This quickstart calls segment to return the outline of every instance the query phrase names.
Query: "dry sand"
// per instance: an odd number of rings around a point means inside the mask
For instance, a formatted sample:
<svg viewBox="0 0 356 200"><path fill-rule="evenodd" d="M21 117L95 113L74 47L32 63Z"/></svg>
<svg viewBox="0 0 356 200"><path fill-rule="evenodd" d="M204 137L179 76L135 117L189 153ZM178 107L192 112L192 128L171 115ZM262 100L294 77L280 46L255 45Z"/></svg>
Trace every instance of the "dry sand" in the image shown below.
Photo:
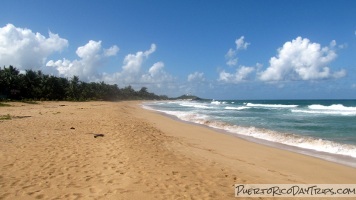
<svg viewBox="0 0 356 200"><path fill-rule="evenodd" d="M234 199L234 183L240 183L314 183L356 183L356 169L310 157L245 141L229 135L216 132L205 127L184 123L139 107L139 102L42 102L38 104L10 103L12 107L0 107L0 116L9 114L12 118L8 120L0 120L0 199ZM104 137L94 138L94 134L104 134Z"/></svg>

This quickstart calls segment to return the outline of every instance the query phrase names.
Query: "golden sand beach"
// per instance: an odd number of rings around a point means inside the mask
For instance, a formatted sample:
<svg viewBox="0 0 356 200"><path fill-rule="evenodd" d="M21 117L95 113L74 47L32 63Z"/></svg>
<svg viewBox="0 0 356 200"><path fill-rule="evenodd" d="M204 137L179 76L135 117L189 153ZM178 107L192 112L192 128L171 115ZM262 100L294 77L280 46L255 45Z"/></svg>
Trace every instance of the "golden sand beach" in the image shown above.
<svg viewBox="0 0 356 200"><path fill-rule="evenodd" d="M208 128L178 121L152 111L142 109L138 101L132 102L40 102L36 104L29 104L13 102L10 107L0 107L0 116L10 116L10 119L0 119L0 199L166 199L239 199L234 197L234 183L244 184L252 183L271 184L291 183L300 184L308 183L317 184L337 184L356 183L356 169L327 161L246 141L227 134L220 133Z"/></svg>

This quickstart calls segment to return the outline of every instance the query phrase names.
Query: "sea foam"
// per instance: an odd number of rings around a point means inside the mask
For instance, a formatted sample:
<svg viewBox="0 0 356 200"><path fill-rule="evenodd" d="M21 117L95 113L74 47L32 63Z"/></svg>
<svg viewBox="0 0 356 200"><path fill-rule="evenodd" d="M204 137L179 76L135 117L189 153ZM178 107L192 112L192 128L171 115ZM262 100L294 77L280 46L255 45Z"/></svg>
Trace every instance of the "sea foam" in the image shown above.
<svg viewBox="0 0 356 200"><path fill-rule="evenodd" d="M318 104L306 105L301 105L249 103L242 103L234 104L227 102L215 100L211 102L194 102L180 101L170 102L172 105L171 110L163 109L160 104L155 110L171 115L175 116L180 119L186 121L196 123L223 130L238 136L254 138L296 147L323 152L339 155L350 156L356 158L356 145L340 143L338 142L320 138L304 135L279 130L279 131L261 127L257 127L255 123L263 123L254 119L252 125L239 125L234 122L231 123L225 119L243 120L255 117L258 110L247 111L252 108L271 109L281 109L281 114L277 115L281 117L289 113L303 113L308 115L313 114L323 114L356 115L356 107L349 107L339 104L335 104L328 106ZM244 119L237 118L240 112L230 112L234 110L244 112L248 112ZM294 114L295 123L298 123L301 118ZM190 107L190 109L180 110L179 106L184 107ZM275 125L279 125L286 122L279 122ZM299 124L302 126L306 122ZM228 106L223 104L230 104Z"/></svg>
<svg viewBox="0 0 356 200"><path fill-rule="evenodd" d="M356 107L347 107L343 105L339 104L335 104L328 106L321 105L317 104L313 104L315 105L310 105L309 104L308 109L295 109L291 110L292 112L299 113L317 114L334 115L355 116L356 116Z"/></svg>
<svg viewBox="0 0 356 200"><path fill-rule="evenodd" d="M249 109L249 107L244 106L236 107L226 106L225 109L228 110L240 110Z"/></svg>
<svg viewBox="0 0 356 200"><path fill-rule="evenodd" d="M299 106L297 105L290 105L274 104L258 104L250 103L246 103L246 106L249 107L259 107L274 108L294 108Z"/></svg>

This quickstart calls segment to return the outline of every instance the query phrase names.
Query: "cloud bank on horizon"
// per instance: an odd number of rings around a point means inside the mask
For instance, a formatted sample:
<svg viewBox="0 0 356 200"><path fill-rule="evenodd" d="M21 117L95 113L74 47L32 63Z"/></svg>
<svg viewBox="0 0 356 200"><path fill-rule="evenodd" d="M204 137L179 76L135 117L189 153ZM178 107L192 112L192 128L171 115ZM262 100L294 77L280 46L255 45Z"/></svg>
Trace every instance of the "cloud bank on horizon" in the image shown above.
<svg viewBox="0 0 356 200"><path fill-rule="evenodd" d="M314 81L332 79L339 79L345 77L348 72L344 69L334 70L330 64L337 58L337 42L333 39L327 47L300 36L285 43L277 49L277 55L270 58L269 65L265 68L258 62L253 66L238 65L238 56L240 52L247 51L253 43L245 41L245 36L238 37L235 41L235 47L229 49L225 55L226 67L221 68L216 75L217 79L206 79L204 72L194 71L187 75L186 81L180 83L177 77L167 72L163 61L157 61L147 70L143 67L152 54L156 53L157 45L152 43L149 49L126 55L121 63L115 63L115 73L100 72L106 62L119 53L120 49L116 44L104 49L101 41L90 40L82 46L77 47L76 54L77 58L72 60L66 58L60 59L49 59L69 47L69 41L50 31L47 37L40 33L36 33L27 28L16 27L12 24L8 24L0 29L0 65L5 66L12 65L22 70L31 69L38 70L58 76L67 77L78 76L82 80L90 82L104 81L111 84L117 84L121 87L129 85L138 86L151 86L158 88L178 89L184 91L189 91L194 85L203 83L211 85L232 84L240 84L245 82L274 83L293 81Z"/></svg>
<svg viewBox="0 0 356 200"><path fill-rule="evenodd" d="M40 33L34 33L29 29L16 27L12 24L8 24L0 29L0 61L3 66L7 66L12 65L23 71L29 69L38 70L58 76L67 77L77 76L84 81L92 82L104 81L108 83L121 85L156 84L158 87L165 82L173 80L173 77L164 71L164 63L160 61L153 64L146 73L142 70L142 66L145 60L156 51L157 46L153 43L147 51L139 51L134 54L129 54L125 56L120 70L112 74L104 73L99 73L98 69L104 65L106 60L111 57L116 56L120 48L116 45L106 48L102 48L102 41L97 41L91 40L86 44L77 48L76 53L78 59L71 60L64 58L60 60L47 60L48 56L64 50L69 44L68 40L62 38L57 34L50 32L48 38Z"/></svg>

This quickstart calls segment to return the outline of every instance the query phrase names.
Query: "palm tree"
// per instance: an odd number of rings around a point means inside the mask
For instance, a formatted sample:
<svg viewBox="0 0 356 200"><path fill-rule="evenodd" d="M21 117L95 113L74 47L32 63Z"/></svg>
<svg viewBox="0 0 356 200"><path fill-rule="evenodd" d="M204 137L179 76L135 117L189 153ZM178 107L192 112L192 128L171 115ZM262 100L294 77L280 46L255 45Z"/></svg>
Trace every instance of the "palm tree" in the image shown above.
<svg viewBox="0 0 356 200"><path fill-rule="evenodd" d="M20 92L19 87L20 86L19 81L20 80L18 76L19 75L19 71L14 67L10 65L8 68L4 67L1 73L1 84L0 82L1 88L1 93L4 93L2 94L11 98L18 98Z"/></svg>
<svg viewBox="0 0 356 200"><path fill-rule="evenodd" d="M42 72L38 71L39 72L36 72L32 70L26 70L26 72L24 76L23 77L23 84L22 91L23 97L28 98L33 98L35 99L39 97L40 96L39 92L40 93L39 89L41 82L41 78Z"/></svg>
<svg viewBox="0 0 356 200"><path fill-rule="evenodd" d="M79 100L79 94L80 96L79 91L80 93L79 88L80 84L79 77L77 76L73 76L73 77L70 81L69 86L67 91L67 95L69 99L74 100Z"/></svg>

